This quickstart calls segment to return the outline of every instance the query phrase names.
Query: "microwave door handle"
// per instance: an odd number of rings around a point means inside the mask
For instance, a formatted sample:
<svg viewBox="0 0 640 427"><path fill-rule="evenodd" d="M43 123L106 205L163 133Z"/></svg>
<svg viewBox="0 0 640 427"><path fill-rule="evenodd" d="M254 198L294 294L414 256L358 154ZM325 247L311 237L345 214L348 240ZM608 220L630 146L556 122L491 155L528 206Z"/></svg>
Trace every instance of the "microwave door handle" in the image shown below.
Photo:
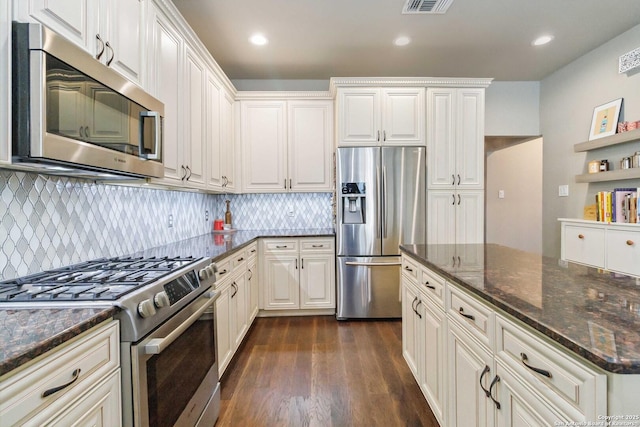
<svg viewBox="0 0 640 427"><path fill-rule="evenodd" d="M160 113L155 111L140 111L139 134L139 157L150 160L160 160L161 124ZM144 121L143 117L153 117L155 124L155 148L153 153L149 154L144 154Z"/></svg>
<svg viewBox="0 0 640 427"><path fill-rule="evenodd" d="M205 293L204 297L209 300L181 324L164 338L155 338L150 340L144 347L144 353L148 355L156 354L160 354L178 338L194 323L195 323L210 306L217 297L217 293Z"/></svg>

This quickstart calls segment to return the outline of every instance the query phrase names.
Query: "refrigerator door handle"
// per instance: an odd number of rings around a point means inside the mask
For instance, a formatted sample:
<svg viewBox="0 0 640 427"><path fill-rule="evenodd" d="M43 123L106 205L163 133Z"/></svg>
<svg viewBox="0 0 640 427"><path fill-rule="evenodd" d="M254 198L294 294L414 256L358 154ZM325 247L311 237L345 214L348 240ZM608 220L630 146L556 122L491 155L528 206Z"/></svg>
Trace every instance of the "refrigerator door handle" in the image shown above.
<svg viewBox="0 0 640 427"><path fill-rule="evenodd" d="M351 266L374 266L372 267L379 266L400 266L401 262L380 263L372 262L356 262L348 261L344 263L346 264L344 265Z"/></svg>
<svg viewBox="0 0 640 427"><path fill-rule="evenodd" d="M382 188L381 197L382 209L381 207L382 216L383 238L387 238L387 205L386 201L387 187L386 171L386 167L383 166L382 173Z"/></svg>
<svg viewBox="0 0 640 427"><path fill-rule="evenodd" d="M381 239L381 228L382 216L381 212L384 206L384 204L380 201L378 197L374 198L376 204L375 208L377 217L376 226L376 237ZM376 186L379 190L381 188L380 181L380 170L378 166L376 166Z"/></svg>

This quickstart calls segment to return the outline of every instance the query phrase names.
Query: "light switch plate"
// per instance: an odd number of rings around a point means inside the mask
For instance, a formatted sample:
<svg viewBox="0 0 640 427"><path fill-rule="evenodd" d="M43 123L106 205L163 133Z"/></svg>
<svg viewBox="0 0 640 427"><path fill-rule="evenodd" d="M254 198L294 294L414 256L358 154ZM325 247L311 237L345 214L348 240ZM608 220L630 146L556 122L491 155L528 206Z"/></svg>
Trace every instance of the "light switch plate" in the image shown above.
<svg viewBox="0 0 640 427"><path fill-rule="evenodd" d="M559 185L558 193L559 197L568 197L569 195L569 186L567 185Z"/></svg>

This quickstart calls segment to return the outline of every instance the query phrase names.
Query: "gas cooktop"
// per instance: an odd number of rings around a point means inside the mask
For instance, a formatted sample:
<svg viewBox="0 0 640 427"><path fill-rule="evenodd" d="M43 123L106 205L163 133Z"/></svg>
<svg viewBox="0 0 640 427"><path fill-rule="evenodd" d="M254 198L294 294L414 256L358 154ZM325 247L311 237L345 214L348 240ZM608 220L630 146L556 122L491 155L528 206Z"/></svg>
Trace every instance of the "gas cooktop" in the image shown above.
<svg viewBox="0 0 640 427"><path fill-rule="evenodd" d="M0 302L37 302L66 301L114 301L135 290L150 284L167 275L195 263L201 259L190 257L163 258L123 257L116 258L104 258L39 273L15 279L0 282Z"/></svg>

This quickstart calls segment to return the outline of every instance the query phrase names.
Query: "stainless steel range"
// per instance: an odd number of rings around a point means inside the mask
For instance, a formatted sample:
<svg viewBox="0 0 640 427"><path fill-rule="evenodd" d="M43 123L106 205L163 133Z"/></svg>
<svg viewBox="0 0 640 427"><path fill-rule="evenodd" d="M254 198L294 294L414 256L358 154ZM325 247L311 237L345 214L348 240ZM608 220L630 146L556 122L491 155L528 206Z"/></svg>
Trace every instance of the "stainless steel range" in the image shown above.
<svg viewBox="0 0 640 427"><path fill-rule="evenodd" d="M122 258L100 259L7 281L0 282L0 303L4 306L30 306L41 304L49 306L90 305L110 305L121 308L117 315L121 325L121 350L123 413L123 425L128 426L212 426L217 418L220 404L220 393L215 336L215 300L217 296L212 287L215 277L215 265L207 258L178 257L174 258L146 258Z"/></svg>

